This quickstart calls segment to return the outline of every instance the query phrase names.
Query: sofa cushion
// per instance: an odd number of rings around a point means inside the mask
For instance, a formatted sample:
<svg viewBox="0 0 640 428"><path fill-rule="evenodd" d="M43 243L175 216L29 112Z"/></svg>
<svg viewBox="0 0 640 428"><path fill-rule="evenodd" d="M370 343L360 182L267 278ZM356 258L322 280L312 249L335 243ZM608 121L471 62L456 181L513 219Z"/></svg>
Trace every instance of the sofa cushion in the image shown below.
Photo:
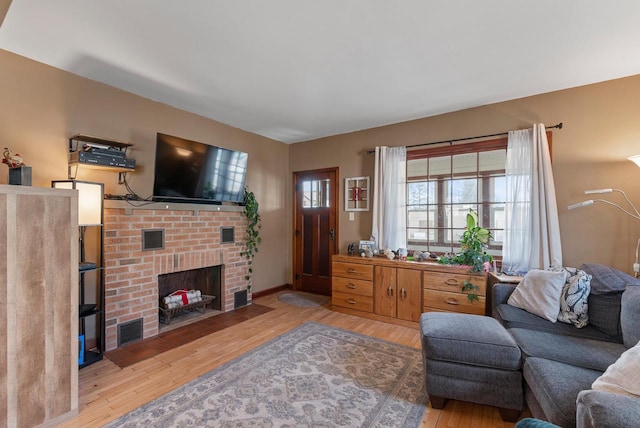
<svg viewBox="0 0 640 428"><path fill-rule="evenodd" d="M640 341L635 346L625 351L616 362L609 366L606 370L600 377L596 379L592 385L592 389L631 396L636 398L640 398Z"/></svg>
<svg viewBox="0 0 640 428"><path fill-rule="evenodd" d="M623 341L624 345L628 348L635 346L640 340L640 286L628 286L621 296L621 316L620 318Z"/></svg>
<svg viewBox="0 0 640 428"><path fill-rule="evenodd" d="M576 399L579 392L583 390L589 389L594 380L600 376L601 372L541 358L528 358L523 367L523 375L529 387L545 413L546 419L559 426L576 426Z"/></svg>
<svg viewBox="0 0 640 428"><path fill-rule="evenodd" d="M620 323L620 309L621 297L627 285L640 285L640 280L617 269L605 265L597 264L583 264L580 268L592 276L590 285L591 289L588 301L589 311L589 323L609 335L615 337L622 342L622 333Z"/></svg>
<svg viewBox="0 0 640 428"><path fill-rule="evenodd" d="M623 344L590 339L559 335L546 332L516 328L508 330L521 349L524 358L539 357L593 370L605 371L608 367L617 361L620 356L626 349Z"/></svg>
<svg viewBox="0 0 640 428"><path fill-rule="evenodd" d="M557 320L560 309L560 297L564 286L568 277L568 273L564 271L550 271L533 269L526 274L508 299L508 304L525 310L533 314L555 323Z"/></svg>
<svg viewBox="0 0 640 428"><path fill-rule="evenodd" d="M622 342L622 334L620 322L620 313L622 292L618 292L607 294L590 294L588 299L589 313L589 323L597 329L610 336L615 337L617 341Z"/></svg>
<svg viewBox="0 0 640 428"><path fill-rule="evenodd" d="M617 269L605 265L599 264L588 263L583 265L579 268L592 276L591 283L591 294L596 295L623 292L627 285L640 285L640 280Z"/></svg>
<svg viewBox="0 0 640 428"><path fill-rule="evenodd" d="M552 323L518 308L505 304L501 304L493 309L493 316L499 321L508 329L515 328L523 328L549 332L562 335L567 335L595 339L612 342L621 342L621 340L608 335L591 325L588 325L583 328L579 329L570 324L560 323Z"/></svg>
<svg viewBox="0 0 640 428"><path fill-rule="evenodd" d="M640 400L630 397L617 394L591 390L586 390L579 393L577 401L577 426L584 428L599 428L604 427L627 428L637 428L640 417Z"/></svg>
<svg viewBox="0 0 640 428"><path fill-rule="evenodd" d="M521 355L520 349L512 338L496 319L484 316L467 314L430 312L420 315L420 326L423 354L430 359L485 367L506 370L519 370Z"/></svg>

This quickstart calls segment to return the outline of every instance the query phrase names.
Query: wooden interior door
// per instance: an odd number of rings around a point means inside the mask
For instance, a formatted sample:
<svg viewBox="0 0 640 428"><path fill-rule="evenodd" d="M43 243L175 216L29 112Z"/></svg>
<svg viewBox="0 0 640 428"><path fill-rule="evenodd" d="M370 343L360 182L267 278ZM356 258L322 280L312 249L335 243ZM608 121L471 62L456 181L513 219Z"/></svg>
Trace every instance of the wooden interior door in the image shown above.
<svg viewBox="0 0 640 428"><path fill-rule="evenodd" d="M299 172L294 173L294 193L295 197L294 216L294 289L309 292L327 295L331 295L331 256L337 252L337 215L338 203L337 180L338 168Z"/></svg>
<svg viewBox="0 0 640 428"><path fill-rule="evenodd" d="M375 266L374 271L374 313L385 316L396 318L396 293L397 287L396 268L381 266Z"/></svg>
<svg viewBox="0 0 640 428"><path fill-rule="evenodd" d="M409 269L405 269L397 268L397 318L411 321L418 322L422 311L422 306L421 302L422 292L421 271Z"/></svg>

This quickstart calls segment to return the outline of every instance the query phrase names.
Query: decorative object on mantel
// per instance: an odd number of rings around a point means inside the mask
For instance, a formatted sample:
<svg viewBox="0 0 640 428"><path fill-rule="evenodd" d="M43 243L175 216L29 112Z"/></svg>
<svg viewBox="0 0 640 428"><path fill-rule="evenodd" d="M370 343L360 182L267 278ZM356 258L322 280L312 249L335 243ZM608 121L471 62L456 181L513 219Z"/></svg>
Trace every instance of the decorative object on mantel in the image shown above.
<svg viewBox="0 0 640 428"><path fill-rule="evenodd" d="M32 182L32 171L31 167L25 165L22 158L18 153L14 154L9 148L4 147L2 163L8 165L9 169L9 184L16 185L25 185L30 186Z"/></svg>
<svg viewBox="0 0 640 428"><path fill-rule="evenodd" d="M374 427L386 426L419 427L426 409L427 400L420 350L314 322L307 322L174 390L159 398L107 424L106 428L164 426L343 426Z"/></svg>
<svg viewBox="0 0 640 428"><path fill-rule="evenodd" d="M492 256L485 251L492 236L488 230L477 225L477 213L470 209L466 218L466 227L460 239L461 247L461 251L453 256L439 258L438 262L444 264L452 264L469 266L472 273L479 273L490 270L490 264L493 260ZM479 288L468 281L465 281L461 291L467 292L467 297L471 302L479 300L475 292Z"/></svg>
<svg viewBox="0 0 640 428"><path fill-rule="evenodd" d="M256 199L255 194L246 187L245 186L244 197L244 207L243 216L247 218L247 223L245 235L245 250L240 254L248 260L249 266L245 278L247 281L247 291L251 292L251 280L253 271L252 266L252 262L255 255L258 251L258 248L261 243L261 237L258 235L261 228L261 217L259 211L259 204Z"/></svg>

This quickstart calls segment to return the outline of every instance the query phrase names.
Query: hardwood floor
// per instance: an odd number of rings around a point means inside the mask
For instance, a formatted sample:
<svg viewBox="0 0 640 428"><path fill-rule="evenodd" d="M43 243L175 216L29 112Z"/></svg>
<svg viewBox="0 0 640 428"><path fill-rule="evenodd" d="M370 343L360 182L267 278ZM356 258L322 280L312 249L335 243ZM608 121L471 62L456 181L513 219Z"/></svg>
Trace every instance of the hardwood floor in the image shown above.
<svg viewBox="0 0 640 428"><path fill-rule="evenodd" d="M307 321L314 321L420 349L420 344L417 323L415 328L371 320L333 311L325 307L309 308L294 307L280 302L275 294L255 299L254 303L274 309L219 330L172 349L149 356L142 360L122 368L107 359L81 370L79 376L79 394L80 410L78 416L58 426L61 427L99 427L213 369L237 357L259 345ZM515 424L502 421L497 409L491 407L450 400L443 410L439 410L428 407L422 422L422 427L447 428L510 428ZM531 416L526 411L521 417Z"/></svg>

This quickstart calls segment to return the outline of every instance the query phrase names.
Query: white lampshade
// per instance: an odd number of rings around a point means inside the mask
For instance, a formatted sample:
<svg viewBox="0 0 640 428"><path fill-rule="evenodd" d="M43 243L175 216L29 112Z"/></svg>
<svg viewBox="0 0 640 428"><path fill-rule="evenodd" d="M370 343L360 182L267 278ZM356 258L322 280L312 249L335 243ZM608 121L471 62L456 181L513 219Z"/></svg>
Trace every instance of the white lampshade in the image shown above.
<svg viewBox="0 0 640 428"><path fill-rule="evenodd" d="M52 181L52 187L57 188L78 190L78 223L82 226L98 225L102 224L103 197L104 185L101 183L88 182L75 180L70 180L66 181Z"/></svg>
<svg viewBox="0 0 640 428"><path fill-rule="evenodd" d="M628 157L628 161L629 160L633 162L638 166L640 167L640 154L638 155L636 155Z"/></svg>

